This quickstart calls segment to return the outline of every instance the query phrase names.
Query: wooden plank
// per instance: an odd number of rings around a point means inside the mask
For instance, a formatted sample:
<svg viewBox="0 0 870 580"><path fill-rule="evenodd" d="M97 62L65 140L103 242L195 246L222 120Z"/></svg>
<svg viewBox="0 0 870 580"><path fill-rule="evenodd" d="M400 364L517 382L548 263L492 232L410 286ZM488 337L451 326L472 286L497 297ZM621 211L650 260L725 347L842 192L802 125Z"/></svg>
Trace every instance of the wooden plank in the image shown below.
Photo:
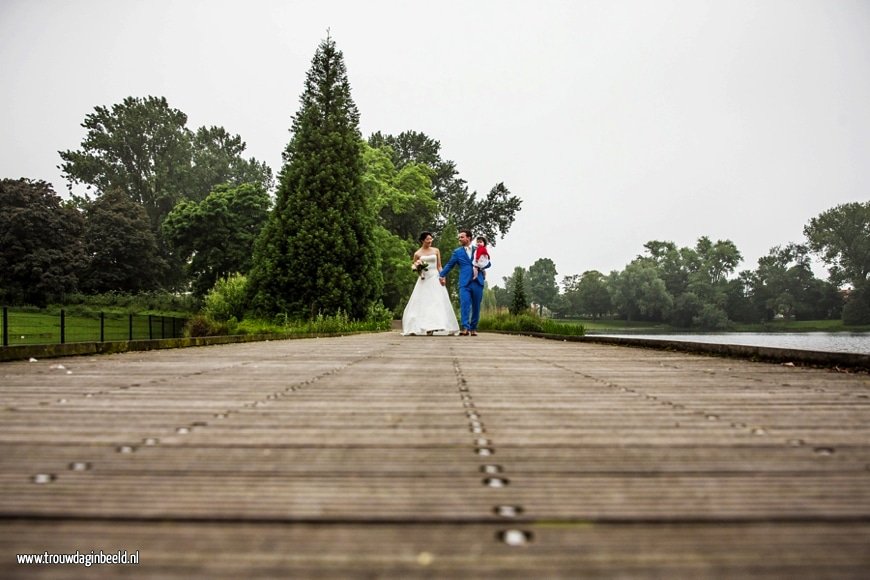
<svg viewBox="0 0 870 580"><path fill-rule="evenodd" d="M540 525L519 526L491 524L352 525L224 523L74 522L0 522L0 550L3 554L88 552L92 550L140 552L139 566L18 566L9 558L0 559L0 573L5 578L153 577L168 578L345 578L368 577L411 578L423 577L444 578L809 578L864 579L870 564L870 527L866 524L738 524ZM532 542L521 547L505 545L498 537L513 527L532 533Z"/></svg>
<svg viewBox="0 0 870 580"><path fill-rule="evenodd" d="M140 572L152 576L347 576L604 577L866 576L870 517L870 381L867 376L607 346L492 335L469 339L404 339L395 334L248 344L0 365L0 545L5 553L74 548L68 538L109 549L109 543L148 550L151 560ZM533 532L534 541L524 548L504 545L498 535L513 526ZM0 563L2 577L24 575L24 569ZM76 576L76 568L52 568L53 577Z"/></svg>

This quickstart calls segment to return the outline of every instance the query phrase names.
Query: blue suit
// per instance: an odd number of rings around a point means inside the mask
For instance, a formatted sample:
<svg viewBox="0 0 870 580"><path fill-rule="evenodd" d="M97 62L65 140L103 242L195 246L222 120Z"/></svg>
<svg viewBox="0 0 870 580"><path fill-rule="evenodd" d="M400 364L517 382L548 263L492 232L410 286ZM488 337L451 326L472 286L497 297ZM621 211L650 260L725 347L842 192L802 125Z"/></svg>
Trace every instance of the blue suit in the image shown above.
<svg viewBox="0 0 870 580"><path fill-rule="evenodd" d="M454 250L449 260L440 271L439 276L444 279L454 266L459 266L459 272L458 289L459 293L461 326L468 330L477 330L480 315L480 307L483 295L485 279L485 269L490 267L490 263L480 271L477 278L473 279L473 259L468 256L465 247L461 246Z"/></svg>

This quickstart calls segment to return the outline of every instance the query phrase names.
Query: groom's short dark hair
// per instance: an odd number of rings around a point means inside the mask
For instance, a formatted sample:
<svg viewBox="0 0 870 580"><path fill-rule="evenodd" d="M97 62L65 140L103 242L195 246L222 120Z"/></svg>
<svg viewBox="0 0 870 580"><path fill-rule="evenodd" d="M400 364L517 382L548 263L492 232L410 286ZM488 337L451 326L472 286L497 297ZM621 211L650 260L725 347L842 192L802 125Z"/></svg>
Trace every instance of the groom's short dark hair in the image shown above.
<svg viewBox="0 0 870 580"><path fill-rule="evenodd" d="M464 233L468 239L472 239L474 237L473 236L471 231L467 229L464 229L459 232L460 233Z"/></svg>

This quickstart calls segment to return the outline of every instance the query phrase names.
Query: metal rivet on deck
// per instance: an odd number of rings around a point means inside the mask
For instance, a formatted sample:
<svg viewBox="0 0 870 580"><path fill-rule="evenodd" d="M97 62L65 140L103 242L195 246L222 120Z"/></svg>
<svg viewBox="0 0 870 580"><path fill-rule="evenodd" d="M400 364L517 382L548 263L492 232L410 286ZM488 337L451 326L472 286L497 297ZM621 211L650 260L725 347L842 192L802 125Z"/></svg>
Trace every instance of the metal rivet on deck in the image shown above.
<svg viewBox="0 0 870 580"><path fill-rule="evenodd" d="M52 474L46 474L37 474L33 476L32 481L38 484L44 484L49 483L55 480L56 476Z"/></svg>
<svg viewBox="0 0 870 580"><path fill-rule="evenodd" d="M91 464L87 462L73 462L69 464L69 469L73 471L87 471L91 469Z"/></svg>
<svg viewBox="0 0 870 580"><path fill-rule="evenodd" d="M789 446L794 446L796 447L805 445L805 441L801 439L792 439L788 441Z"/></svg>
<svg viewBox="0 0 870 580"><path fill-rule="evenodd" d="M476 453L481 456L489 456L493 454L494 454L494 450L490 448L476 448Z"/></svg>
<svg viewBox="0 0 870 580"><path fill-rule="evenodd" d="M491 474L499 473L503 472L502 466L493 464L489 464L480 466L480 471L484 473Z"/></svg>
<svg viewBox="0 0 870 580"><path fill-rule="evenodd" d="M474 408L475 406L475 404L473 402L469 401L463 401L463 406L467 408Z"/></svg>
<svg viewBox="0 0 870 580"><path fill-rule="evenodd" d="M523 508L519 506L502 505L496 506L493 510L495 514L501 517L511 518L519 515L523 513Z"/></svg>
<svg viewBox="0 0 870 580"><path fill-rule="evenodd" d="M417 563L422 567L428 566L432 563L434 559L431 553L427 552L420 552L417 557Z"/></svg>
<svg viewBox="0 0 870 580"><path fill-rule="evenodd" d="M152 438L147 438L143 439L143 443L147 446L153 446L158 444L159 443L159 439L151 437Z"/></svg>
<svg viewBox="0 0 870 580"><path fill-rule="evenodd" d="M497 536L500 541L510 546L523 546L531 543L533 536L531 532L523 530L506 530L498 533Z"/></svg>
<svg viewBox="0 0 870 580"><path fill-rule="evenodd" d="M191 430L187 427L178 427L176 430L177 433L182 434L188 434L190 431Z"/></svg>
<svg viewBox="0 0 870 580"><path fill-rule="evenodd" d="M825 456L829 456L833 455L836 451L832 448L828 447L818 447L814 449L814 452L819 455Z"/></svg>
<svg viewBox="0 0 870 580"><path fill-rule="evenodd" d="M487 446L491 444L491 440L484 438L479 438L475 440L475 444L479 446L483 447Z"/></svg>
<svg viewBox="0 0 870 580"><path fill-rule="evenodd" d="M488 487L499 488L507 486L509 484L509 480L507 478L495 477L487 478L482 480L482 483Z"/></svg>
<svg viewBox="0 0 870 580"><path fill-rule="evenodd" d="M706 415L707 420L714 421L718 420L720 418L716 415L712 414L707 414L709 415Z"/></svg>
<svg viewBox="0 0 870 580"><path fill-rule="evenodd" d="M224 419L228 417L229 416L225 413L218 413L214 415L214 417L220 419Z"/></svg>
<svg viewBox="0 0 870 580"><path fill-rule="evenodd" d="M204 427L208 425L206 422L201 421L198 421L191 423L191 426L194 427Z"/></svg>
<svg viewBox="0 0 870 580"><path fill-rule="evenodd" d="M57 400L57 403L61 404L65 404L69 401L67 399L63 398Z"/></svg>
<svg viewBox="0 0 870 580"><path fill-rule="evenodd" d="M760 428L754 428L751 432L755 435L766 435L767 431L765 429L758 427Z"/></svg>
<svg viewBox="0 0 870 580"><path fill-rule="evenodd" d="M479 420L480 416L475 412L470 411L466 413L468 414L467 415L470 420Z"/></svg>
<svg viewBox="0 0 870 580"><path fill-rule="evenodd" d="M127 445L121 445L123 446L118 446L116 449L117 452L127 454L135 452L135 448L131 446Z"/></svg>

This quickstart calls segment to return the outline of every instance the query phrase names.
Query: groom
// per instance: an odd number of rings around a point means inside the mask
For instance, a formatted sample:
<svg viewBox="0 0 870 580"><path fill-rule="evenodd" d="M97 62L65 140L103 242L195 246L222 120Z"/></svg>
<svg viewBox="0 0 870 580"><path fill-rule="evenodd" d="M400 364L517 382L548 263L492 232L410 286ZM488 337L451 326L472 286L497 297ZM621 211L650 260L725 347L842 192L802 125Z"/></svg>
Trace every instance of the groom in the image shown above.
<svg viewBox="0 0 870 580"><path fill-rule="evenodd" d="M445 278L454 266L459 266L459 275L458 286L460 305L461 324L462 328L460 335L465 336L470 334L475 337L480 315L480 307L483 295L485 276L484 270L491 265L486 265L475 279L473 275L473 252L471 244L473 237L471 232L463 229L459 234L459 241L461 246L454 250L449 260L439 274L441 284L446 285Z"/></svg>

